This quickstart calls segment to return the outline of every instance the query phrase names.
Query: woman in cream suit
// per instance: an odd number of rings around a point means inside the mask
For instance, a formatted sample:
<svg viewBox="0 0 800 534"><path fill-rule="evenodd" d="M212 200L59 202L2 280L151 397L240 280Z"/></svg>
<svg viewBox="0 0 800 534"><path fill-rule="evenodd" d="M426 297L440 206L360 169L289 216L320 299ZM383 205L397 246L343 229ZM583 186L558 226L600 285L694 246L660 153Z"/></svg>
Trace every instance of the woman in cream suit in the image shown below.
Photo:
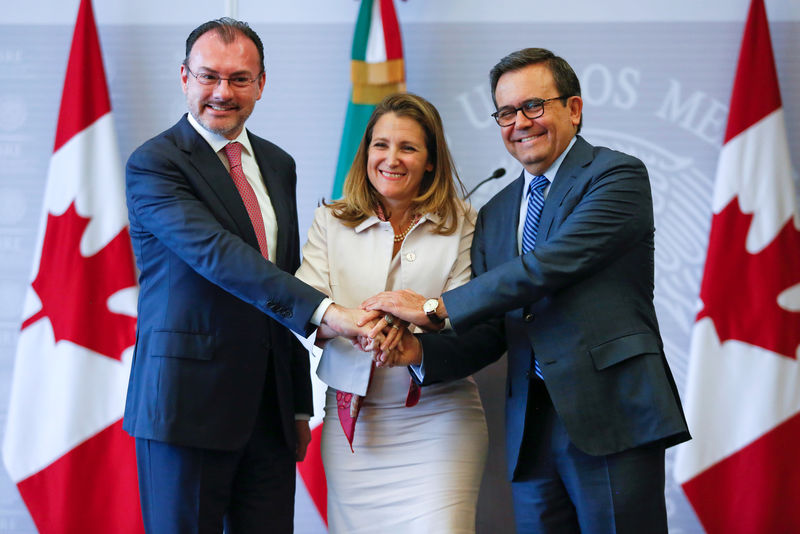
<svg viewBox="0 0 800 534"><path fill-rule="evenodd" d="M371 355L354 347L349 341L338 337L325 346L317 373L328 385L321 447L328 485L328 519L330 532L352 534L381 532L474 533L475 509L487 451L487 430L477 387L471 378L426 387L422 396L405 368L373 368ZM433 298L470 280L470 248L474 225L474 210L457 198L457 186L464 190L455 173L438 112L429 102L413 94L398 94L387 97L373 112L345 183L343 199L317 209L297 276L344 306L358 306L364 299L385 290L408 289ZM398 320L393 328L406 328Z"/></svg>

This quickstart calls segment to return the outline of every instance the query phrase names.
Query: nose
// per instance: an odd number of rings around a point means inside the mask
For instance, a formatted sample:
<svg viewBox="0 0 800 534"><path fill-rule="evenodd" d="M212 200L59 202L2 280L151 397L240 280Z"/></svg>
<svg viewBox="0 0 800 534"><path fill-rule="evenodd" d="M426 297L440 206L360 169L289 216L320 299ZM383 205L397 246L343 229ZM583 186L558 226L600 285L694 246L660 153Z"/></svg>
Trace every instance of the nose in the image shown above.
<svg viewBox="0 0 800 534"><path fill-rule="evenodd" d="M214 88L213 92L215 96L219 97L221 99L226 100L230 98L233 94L233 89L228 79L220 79Z"/></svg>
<svg viewBox="0 0 800 534"><path fill-rule="evenodd" d="M386 156L386 162L389 166L394 167L399 164L398 151L396 148L388 148Z"/></svg>
<svg viewBox="0 0 800 534"><path fill-rule="evenodd" d="M517 129L525 129L529 127L533 124L533 120L528 118L522 111L522 109L518 109L516 115L514 126Z"/></svg>

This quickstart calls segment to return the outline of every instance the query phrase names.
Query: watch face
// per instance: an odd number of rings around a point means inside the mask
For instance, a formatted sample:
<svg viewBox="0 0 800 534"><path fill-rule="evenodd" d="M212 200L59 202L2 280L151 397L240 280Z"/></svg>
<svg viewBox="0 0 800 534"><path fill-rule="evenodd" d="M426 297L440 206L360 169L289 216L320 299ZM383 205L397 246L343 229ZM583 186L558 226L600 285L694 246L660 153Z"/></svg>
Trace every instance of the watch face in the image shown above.
<svg viewBox="0 0 800 534"><path fill-rule="evenodd" d="M424 303L423 307L423 311L427 313L431 313L435 311L438 306L438 299L429 299Z"/></svg>

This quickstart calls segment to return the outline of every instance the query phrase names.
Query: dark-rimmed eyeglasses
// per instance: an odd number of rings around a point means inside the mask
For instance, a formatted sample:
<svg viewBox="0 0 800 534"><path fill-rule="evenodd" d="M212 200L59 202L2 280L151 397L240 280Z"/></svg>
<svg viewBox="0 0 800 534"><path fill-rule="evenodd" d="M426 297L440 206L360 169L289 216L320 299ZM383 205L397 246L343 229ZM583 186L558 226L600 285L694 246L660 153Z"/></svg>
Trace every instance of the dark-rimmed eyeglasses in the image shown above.
<svg viewBox="0 0 800 534"><path fill-rule="evenodd" d="M557 100L567 100L570 96L559 96L554 98L544 99L536 98L523 102L521 106L515 108L510 106L499 109L490 115L495 119L499 126L504 127L513 125L516 121L517 114L520 110L525 117L531 120L541 117L544 113L544 107L545 103Z"/></svg>
<svg viewBox="0 0 800 534"><path fill-rule="evenodd" d="M243 75L234 76L227 78L222 77L217 74L205 72L197 73L193 73L187 65L184 65L188 73L194 77L200 85L212 86L216 86L223 80L227 81L232 86L239 88L247 88L260 77L263 71L259 72L253 79Z"/></svg>

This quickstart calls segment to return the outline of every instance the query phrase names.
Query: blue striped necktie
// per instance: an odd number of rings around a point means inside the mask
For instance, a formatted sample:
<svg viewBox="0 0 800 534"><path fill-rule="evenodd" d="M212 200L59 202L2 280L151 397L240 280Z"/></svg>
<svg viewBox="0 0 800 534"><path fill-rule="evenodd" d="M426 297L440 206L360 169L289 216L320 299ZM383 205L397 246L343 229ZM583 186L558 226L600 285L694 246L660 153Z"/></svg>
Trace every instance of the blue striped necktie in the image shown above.
<svg viewBox="0 0 800 534"><path fill-rule="evenodd" d="M530 184L528 191L528 200L526 217L523 230L521 251L524 254L534 249L541 212L544 204L544 190L549 183L545 176L534 176Z"/></svg>
<svg viewBox="0 0 800 534"><path fill-rule="evenodd" d="M528 200L527 209L522 238L522 245L521 249L523 254L527 253L534 249L536 241L538 228L542 209L544 204L544 191L549 182L545 176L534 176L530 184L528 191ZM535 357L533 358L534 372L538 378L544 379L538 361Z"/></svg>

